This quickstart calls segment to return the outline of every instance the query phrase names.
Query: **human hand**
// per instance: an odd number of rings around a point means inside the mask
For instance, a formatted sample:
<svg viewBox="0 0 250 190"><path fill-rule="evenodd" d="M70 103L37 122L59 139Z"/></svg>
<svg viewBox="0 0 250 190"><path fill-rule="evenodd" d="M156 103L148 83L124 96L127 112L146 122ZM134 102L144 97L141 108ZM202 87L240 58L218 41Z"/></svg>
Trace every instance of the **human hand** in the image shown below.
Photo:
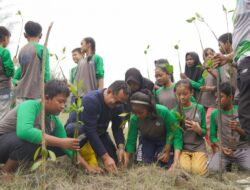
<svg viewBox="0 0 250 190"><path fill-rule="evenodd" d="M228 58L224 55L220 53L216 53L213 57L212 59L213 63L213 67L216 68L220 66L222 66L226 64L227 64L228 60Z"/></svg>
<svg viewBox="0 0 250 190"><path fill-rule="evenodd" d="M64 138L62 139L61 148L65 149L80 150L79 141L78 139L74 138Z"/></svg>
<svg viewBox="0 0 250 190"><path fill-rule="evenodd" d="M13 58L13 60L14 66L18 66L19 62L17 58L16 57L15 55Z"/></svg>
<svg viewBox="0 0 250 190"><path fill-rule="evenodd" d="M198 122L194 122L196 121L186 119L185 122L186 127L187 125L187 130L191 130L197 133L199 133L201 129L201 128Z"/></svg>
<svg viewBox="0 0 250 190"><path fill-rule="evenodd" d="M122 161L123 167L127 168L129 163L130 157L130 153L124 151L123 158L123 163Z"/></svg>
<svg viewBox="0 0 250 190"><path fill-rule="evenodd" d="M232 130L237 131L239 127L239 122L234 120L230 120L229 122L229 126L231 129Z"/></svg>
<svg viewBox="0 0 250 190"><path fill-rule="evenodd" d="M118 171L114 160L106 153L107 154L103 159L104 167L107 172L113 173L117 173Z"/></svg>
<svg viewBox="0 0 250 190"><path fill-rule="evenodd" d="M222 149L223 153L227 156L233 156L233 150L229 148L225 147L222 147Z"/></svg>
<svg viewBox="0 0 250 190"><path fill-rule="evenodd" d="M163 161L161 162L167 163L169 159L170 150L170 146L166 146L163 150L162 152L157 155L157 160L159 161Z"/></svg>
<svg viewBox="0 0 250 190"><path fill-rule="evenodd" d="M218 151L219 147L218 143L213 143L212 142L211 147L213 151L213 153L216 153Z"/></svg>

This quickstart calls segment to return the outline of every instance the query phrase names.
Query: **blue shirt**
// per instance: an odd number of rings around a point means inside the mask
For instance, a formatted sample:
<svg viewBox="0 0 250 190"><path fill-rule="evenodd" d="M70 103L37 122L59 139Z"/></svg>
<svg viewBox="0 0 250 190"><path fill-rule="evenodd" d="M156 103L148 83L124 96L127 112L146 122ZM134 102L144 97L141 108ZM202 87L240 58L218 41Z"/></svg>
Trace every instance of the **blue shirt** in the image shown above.
<svg viewBox="0 0 250 190"><path fill-rule="evenodd" d="M82 104L85 110L79 114L79 120L83 122L87 137L92 147L97 155L101 156L107 153L106 149L101 140L99 136L106 133L110 120L112 123L112 130L115 141L117 145L124 144L124 137L123 132L120 126L122 119L119 115L123 112L122 106L111 109L105 104L103 95L104 89L102 90L98 90L92 91L86 94L82 99ZM67 123L75 122L75 114L76 113L72 112L69 117Z"/></svg>

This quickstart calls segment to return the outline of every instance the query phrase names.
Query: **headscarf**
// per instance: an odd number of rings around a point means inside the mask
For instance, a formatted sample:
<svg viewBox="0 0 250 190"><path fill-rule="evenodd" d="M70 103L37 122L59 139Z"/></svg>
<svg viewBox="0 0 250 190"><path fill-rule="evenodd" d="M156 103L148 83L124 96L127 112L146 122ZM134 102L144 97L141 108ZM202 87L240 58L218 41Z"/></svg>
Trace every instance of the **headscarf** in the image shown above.
<svg viewBox="0 0 250 190"><path fill-rule="evenodd" d="M142 88L143 84L143 77L138 69L134 68L131 68L127 70L125 74L125 80L126 82L131 81L132 81L136 83L140 86L140 90Z"/></svg>
<svg viewBox="0 0 250 190"><path fill-rule="evenodd" d="M138 69L134 68L131 68L127 70L125 74L125 80L126 82L131 81L132 81L138 84L140 88L139 89L139 90L146 89L150 90L152 92L154 87L154 83L150 80L146 78L143 77Z"/></svg>
<svg viewBox="0 0 250 190"><path fill-rule="evenodd" d="M203 69L202 71L202 69L197 67L197 65L201 65L201 64L198 54L195 52L187 52L185 57L185 61L188 55L189 55L193 58L194 62L194 65L192 67L188 67L186 63L185 68L185 72L186 76L192 80L197 82L202 76Z"/></svg>

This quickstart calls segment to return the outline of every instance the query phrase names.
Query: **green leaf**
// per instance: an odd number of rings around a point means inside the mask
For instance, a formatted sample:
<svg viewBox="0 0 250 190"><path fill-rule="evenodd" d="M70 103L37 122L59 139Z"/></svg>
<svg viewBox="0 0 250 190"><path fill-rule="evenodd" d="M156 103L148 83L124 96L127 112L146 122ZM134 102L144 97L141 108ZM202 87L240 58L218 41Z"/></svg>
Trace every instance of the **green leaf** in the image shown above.
<svg viewBox="0 0 250 190"><path fill-rule="evenodd" d="M57 61L58 60L60 59L58 57L57 54L54 54L54 55Z"/></svg>
<svg viewBox="0 0 250 190"><path fill-rule="evenodd" d="M166 64L166 69L169 74L172 74L173 72L173 66L169 64Z"/></svg>
<svg viewBox="0 0 250 190"><path fill-rule="evenodd" d="M41 147L38 147L36 151L35 150L34 158L33 156L34 162L37 158L39 154L40 156L41 151Z"/></svg>
<svg viewBox="0 0 250 190"><path fill-rule="evenodd" d="M52 53L50 53L49 56L51 56L51 57L55 55Z"/></svg>
<svg viewBox="0 0 250 190"><path fill-rule="evenodd" d="M35 171L36 169L42 165L43 161L44 160L39 160L33 164L31 168L31 171Z"/></svg>
<svg viewBox="0 0 250 190"><path fill-rule="evenodd" d="M176 118L178 121L181 119L181 114L179 112L175 112Z"/></svg>
<svg viewBox="0 0 250 190"><path fill-rule="evenodd" d="M81 108L82 102L80 97L78 97L77 100L77 108Z"/></svg>
<svg viewBox="0 0 250 190"><path fill-rule="evenodd" d="M75 97L79 96L78 95L77 87L75 85L71 84L70 86L70 90Z"/></svg>
<svg viewBox="0 0 250 190"><path fill-rule="evenodd" d="M21 11L19 9L16 14L16 15L20 15L21 17Z"/></svg>
<svg viewBox="0 0 250 190"><path fill-rule="evenodd" d="M202 66L203 65L200 64L196 65L196 68L202 68Z"/></svg>
<svg viewBox="0 0 250 190"><path fill-rule="evenodd" d="M212 68L214 63L212 60L213 59L208 59L207 64L207 65L208 68Z"/></svg>
<svg viewBox="0 0 250 190"><path fill-rule="evenodd" d="M85 124L81 121L79 121L77 122L81 125L83 125Z"/></svg>
<svg viewBox="0 0 250 190"><path fill-rule="evenodd" d="M232 10L228 11L228 13L231 13L235 11L233 8Z"/></svg>
<svg viewBox="0 0 250 190"><path fill-rule="evenodd" d="M149 46L148 44L146 49L148 50L150 48L150 44Z"/></svg>
<svg viewBox="0 0 250 190"><path fill-rule="evenodd" d="M186 22L191 23L197 18L194 17L192 17L188 19L187 18Z"/></svg>
<svg viewBox="0 0 250 190"><path fill-rule="evenodd" d="M48 157L48 150L46 148L42 148L42 157L45 161Z"/></svg>
<svg viewBox="0 0 250 190"><path fill-rule="evenodd" d="M66 47L65 46L62 50L62 52L64 55L66 51Z"/></svg>
<svg viewBox="0 0 250 190"><path fill-rule="evenodd" d="M52 161L56 161L56 157L55 153L50 150L48 150L49 156Z"/></svg>
<svg viewBox="0 0 250 190"><path fill-rule="evenodd" d="M129 113L125 112L118 115L120 117L125 117L131 113Z"/></svg>
<svg viewBox="0 0 250 190"><path fill-rule="evenodd" d="M83 80L80 80L77 85L77 89L79 89L83 88Z"/></svg>
<svg viewBox="0 0 250 190"><path fill-rule="evenodd" d="M204 80L208 75L208 71L206 70L204 70L202 76Z"/></svg>
<svg viewBox="0 0 250 190"><path fill-rule="evenodd" d="M178 44L177 44L173 47L177 50L179 49L179 48Z"/></svg>
<svg viewBox="0 0 250 190"><path fill-rule="evenodd" d="M222 4L222 8L224 12L227 12L227 10L225 6L223 5Z"/></svg>
<svg viewBox="0 0 250 190"><path fill-rule="evenodd" d="M144 54L147 54L147 50L144 50Z"/></svg>
<svg viewBox="0 0 250 190"><path fill-rule="evenodd" d="M84 111L84 107L83 106L79 108L78 107L78 111L79 113Z"/></svg>

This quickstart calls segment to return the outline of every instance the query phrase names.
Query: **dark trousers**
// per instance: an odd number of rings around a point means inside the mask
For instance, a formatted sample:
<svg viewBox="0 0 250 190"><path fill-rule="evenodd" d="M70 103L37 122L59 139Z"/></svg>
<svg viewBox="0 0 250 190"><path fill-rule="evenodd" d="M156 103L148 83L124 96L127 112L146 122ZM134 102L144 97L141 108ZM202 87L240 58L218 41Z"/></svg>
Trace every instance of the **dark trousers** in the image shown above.
<svg viewBox="0 0 250 190"><path fill-rule="evenodd" d="M246 132L248 136L249 142L250 140L250 57L247 57L240 60L237 71L237 83L239 90L240 93L239 94L238 106L239 118L241 126Z"/></svg>
<svg viewBox="0 0 250 190"><path fill-rule="evenodd" d="M16 161L29 161L33 160L34 154L38 147L42 145L33 144L26 141L24 141L20 139L16 136L16 132L12 132L10 133L4 134L0 136L0 163L7 163L5 162L9 159ZM52 151L57 155L55 156L60 156L64 155L64 153L60 148L56 147L47 147L47 149Z"/></svg>
<svg viewBox="0 0 250 190"><path fill-rule="evenodd" d="M165 146L165 140L154 140L148 139L142 136L141 138L142 150L142 158L144 163L149 164L150 164L156 161L157 159L158 154L160 154ZM170 153L170 158L168 162L167 163L159 162L160 166L169 168L173 162L173 153L171 153L172 151Z"/></svg>
<svg viewBox="0 0 250 190"><path fill-rule="evenodd" d="M116 163L118 163L118 160L116 152L117 150L115 146L108 133L109 132L103 132L103 133L99 135L99 137L103 144L108 154L113 158ZM85 127L83 126L79 126L79 141L80 147L83 147L88 141L88 139L86 135ZM73 137L74 135L75 123L71 123L66 126L66 132L68 137ZM95 147L91 147L94 149L95 149Z"/></svg>

